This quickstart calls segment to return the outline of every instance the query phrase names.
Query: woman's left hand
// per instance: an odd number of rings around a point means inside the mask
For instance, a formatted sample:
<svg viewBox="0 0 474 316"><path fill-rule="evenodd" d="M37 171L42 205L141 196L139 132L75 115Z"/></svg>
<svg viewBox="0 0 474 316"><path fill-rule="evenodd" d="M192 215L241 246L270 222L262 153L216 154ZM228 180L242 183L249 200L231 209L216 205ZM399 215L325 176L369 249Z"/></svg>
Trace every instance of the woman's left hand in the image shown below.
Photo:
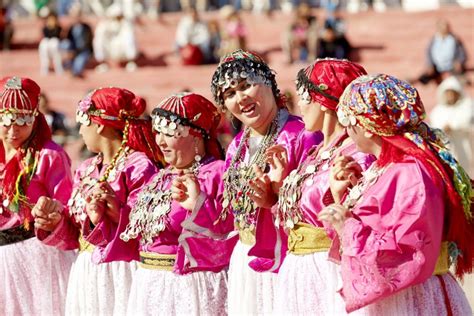
<svg viewBox="0 0 474 316"><path fill-rule="evenodd" d="M192 211L196 205L198 199L201 192L200 185L196 177L193 173L189 172L181 175L173 180L171 188L172 197L175 201L179 202L182 207L190 211Z"/></svg>
<svg viewBox="0 0 474 316"><path fill-rule="evenodd" d="M270 208L278 201L278 197L273 191L272 186L272 182L269 176L263 173L261 169L257 166L254 166L255 175L255 179L249 180L249 186L251 190L249 197L251 199L255 202L258 207L265 208Z"/></svg>
<svg viewBox="0 0 474 316"><path fill-rule="evenodd" d="M319 220L326 222L332 225L332 226L336 231L339 236L342 236L343 231L345 222L347 218L351 217L351 212L345 207L339 204L331 204L319 212L318 217Z"/></svg>

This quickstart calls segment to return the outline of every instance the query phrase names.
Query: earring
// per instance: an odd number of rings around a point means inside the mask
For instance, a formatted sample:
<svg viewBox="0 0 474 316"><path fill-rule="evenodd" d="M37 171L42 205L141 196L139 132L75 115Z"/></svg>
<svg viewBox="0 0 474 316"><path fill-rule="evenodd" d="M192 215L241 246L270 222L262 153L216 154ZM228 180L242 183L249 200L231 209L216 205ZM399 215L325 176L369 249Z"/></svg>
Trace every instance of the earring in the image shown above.
<svg viewBox="0 0 474 316"><path fill-rule="evenodd" d="M199 154L198 149L197 138L195 138L194 145L195 143L194 149L195 147L195 153L194 160L198 163L202 160L202 156L200 155Z"/></svg>

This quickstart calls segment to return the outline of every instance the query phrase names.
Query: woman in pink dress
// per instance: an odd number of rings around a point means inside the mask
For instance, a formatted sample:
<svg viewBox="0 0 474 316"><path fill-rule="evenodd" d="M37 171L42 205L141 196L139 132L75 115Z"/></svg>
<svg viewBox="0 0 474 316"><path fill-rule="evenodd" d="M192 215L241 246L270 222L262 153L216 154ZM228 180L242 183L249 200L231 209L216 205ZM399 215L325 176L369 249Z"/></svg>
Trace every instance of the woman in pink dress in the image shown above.
<svg viewBox="0 0 474 316"><path fill-rule="evenodd" d="M312 148L305 159L284 179L279 192L279 200L272 210L275 215L275 224L283 227L289 236L288 241L288 253L278 273L278 284L276 294L277 310L283 314L298 314L335 315L344 312L341 299L335 295L339 272L336 264L328 260L328 254L331 244L330 236L334 235L334 231L325 227L324 223L318 219L318 213L328 204L334 202L329 190L329 176L330 166L340 160L339 156L347 156L346 160L357 161L362 168L354 171L354 181L361 176L361 171L366 169L374 160L373 156L358 151L354 143L348 136L344 127L338 123L336 109L339 99L347 85L355 79L367 73L362 66L346 60L330 59L315 60L315 62L298 73L296 83L300 100L298 104L306 129L310 132L323 131L324 142ZM272 163L285 170L285 163L276 155Z"/></svg>
<svg viewBox="0 0 474 316"><path fill-rule="evenodd" d="M229 314L265 314L272 313L274 309L274 286L277 272L286 249L286 236L282 230L275 227L270 209L277 200L277 189L272 187L273 169L267 162L268 158L280 152L275 145L282 145L288 152L287 158L288 172L296 168L307 153L308 149L322 140L322 133L305 133L304 124L300 118L290 115L285 108L285 101L277 86L274 73L259 55L251 52L238 50L223 57L213 76L211 86L214 97L218 105L230 111L243 125L243 130L237 135L229 146L226 156L226 171L223 178L224 184L222 220L234 215L235 225L240 237L231 257L228 288Z"/></svg>
<svg viewBox="0 0 474 316"><path fill-rule="evenodd" d="M40 87L29 78L8 77L0 80L0 196L1 200L0 211L0 277L3 285L0 291L0 315L63 315L68 277L71 265L75 257L75 253L71 251L64 251L44 245L35 238L35 227L31 209L42 195L66 203L71 194L72 178L70 167L70 159L61 147L51 141L51 132L43 115L38 109Z"/></svg>
<svg viewBox="0 0 474 316"><path fill-rule="evenodd" d="M155 174L159 151L152 137L151 122L140 118L146 107L145 101L128 90L117 88L103 88L94 91L81 100L77 112L77 119L81 124L80 132L88 149L98 155L83 162L76 171L72 195L60 219L55 222L54 229L46 229L39 235L44 243L64 249L80 249L78 257L73 266L69 280L66 307L66 314L71 315L122 315L126 313L133 272L136 268L136 262L139 258L137 242L124 242L119 237L129 222L129 214L143 185ZM37 208L37 213L47 213L54 201L48 200Z"/></svg>
<svg viewBox="0 0 474 316"><path fill-rule="evenodd" d="M348 127L348 132L360 151L375 155L378 159L365 173L360 182L348 192L343 201L329 206L319 214L319 219L331 224L337 233L333 259L340 261L342 281L341 295L348 313L362 309L365 314L376 315L471 315L472 311L461 288L449 271L450 264L455 264L455 273L459 277L473 269L473 238L472 189L468 176L443 144L441 131L432 129L423 122L425 112L417 90L407 83L387 75L363 76L348 86L339 104L338 115L340 123ZM333 167L331 174L331 190L334 196L344 196L347 179L342 172L346 164L342 162Z"/></svg>
<svg viewBox="0 0 474 316"><path fill-rule="evenodd" d="M141 191L130 216L130 222L121 237L125 242L140 241L140 266L136 272L132 286L128 310L128 315L225 315L227 303L227 269L235 240L225 238L233 229L232 217L220 222L216 221L222 210L222 177L224 169L223 153L217 139L216 129L220 120L219 110L209 101L197 93L175 94L163 100L153 112L153 128L157 132L156 141L160 148L168 165L156 174Z"/></svg>

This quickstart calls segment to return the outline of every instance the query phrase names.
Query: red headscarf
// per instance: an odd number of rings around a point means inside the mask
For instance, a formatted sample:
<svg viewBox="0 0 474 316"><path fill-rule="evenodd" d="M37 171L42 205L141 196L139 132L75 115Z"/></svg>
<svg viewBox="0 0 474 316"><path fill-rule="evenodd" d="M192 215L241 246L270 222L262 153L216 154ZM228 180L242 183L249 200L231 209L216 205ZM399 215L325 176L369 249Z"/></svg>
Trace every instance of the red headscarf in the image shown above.
<svg viewBox="0 0 474 316"><path fill-rule="evenodd" d="M461 276L465 273L472 271L474 254L474 219L471 200L472 192L470 180L466 172L453 157L442 141L442 132L431 128L424 122L425 112L423 104L416 89L408 83L388 75L381 74L373 76L365 76L356 80L349 85L341 98L338 110L338 118L342 125L358 124L366 130L380 136L383 140L382 152L377 162L380 166L395 161L404 155L414 156L425 165L435 183L445 187L445 239L456 244L462 254L457 258L456 269L456 275Z"/></svg>
<svg viewBox="0 0 474 316"><path fill-rule="evenodd" d="M28 78L12 77L6 77L0 80L0 123L7 126L14 124L23 125L32 122L33 126L32 132L30 136L22 145L12 159L7 162L5 160L5 152L3 143L0 141L0 163L6 163L4 170L4 177L0 184L3 188L2 199L2 203L6 198L10 202L8 208L15 213L26 207L24 214L28 219L30 217L28 204L23 202L28 202L25 193L29 184L29 179L34 173L37 160L37 154L51 138L51 131L43 114L38 111L38 106L40 94L40 87L32 80ZM30 167L27 174L23 171L22 161L27 163ZM29 157L28 161L24 161L25 157ZM16 186L17 181L20 185Z"/></svg>
<svg viewBox="0 0 474 316"><path fill-rule="evenodd" d="M298 94L301 96L306 93L310 96L312 101L316 102L329 109L335 111L339 101L339 97L343 94L344 90L354 79L367 74L366 70L358 64L345 60L326 58L328 59L318 59L312 64L306 68L299 71L297 76L296 83Z"/></svg>
<svg viewBox="0 0 474 316"><path fill-rule="evenodd" d="M150 120L140 118L146 108L146 103L144 99L135 95L131 91L124 89L112 87L98 89L89 94L79 102L77 113L78 121L86 124L91 120L98 124L111 127L124 133L124 144L137 151L144 152L153 162L162 162L161 152L155 142L152 131Z"/></svg>
<svg viewBox="0 0 474 316"><path fill-rule="evenodd" d="M203 138L205 142L206 154L210 155L218 159L223 159L223 151L217 139L217 128L219 124L221 115L216 107L207 99L199 94L191 93L174 94L162 101L153 111L153 125L155 130L164 132L168 134L176 135L178 133L184 134L189 128L189 133L195 136Z"/></svg>

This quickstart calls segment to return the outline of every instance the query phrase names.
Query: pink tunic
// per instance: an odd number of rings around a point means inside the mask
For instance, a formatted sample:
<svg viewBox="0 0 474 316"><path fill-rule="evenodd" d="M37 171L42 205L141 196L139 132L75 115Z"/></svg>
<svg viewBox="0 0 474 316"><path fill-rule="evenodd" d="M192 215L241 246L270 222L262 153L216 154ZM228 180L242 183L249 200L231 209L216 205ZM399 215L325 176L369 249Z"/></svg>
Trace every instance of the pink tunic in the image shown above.
<svg viewBox="0 0 474 316"><path fill-rule="evenodd" d="M317 215L326 205L324 199L327 195L329 190L329 179L330 167L325 170L318 170L311 179L312 179L313 186L304 184L301 187L301 198L298 205L303 218L302 222L310 224L316 227L325 227L324 223L318 219ZM375 159L374 156L362 153L358 151L356 145L351 141L345 144L336 151L334 156L338 154L351 157L365 170L372 164ZM333 229L326 227L329 236L332 237L335 233ZM313 149L319 151L321 147L321 145Z"/></svg>
<svg viewBox="0 0 474 316"><path fill-rule="evenodd" d="M268 271L277 272L286 251L287 245L287 236L282 229L275 229L273 217L269 209L260 209L256 219L256 243L253 248L249 250L249 256L259 257L250 263L251 268L259 272ZM314 133L305 131L304 124L300 118L292 115L287 115L284 123L277 137L275 144L283 145L287 151L288 157L288 170L290 171L294 169L306 158L308 150L322 141L323 137L320 132ZM242 132L238 134L230 145L226 155L226 162L228 167L234 155L244 133ZM249 161L248 149L244 161Z"/></svg>
<svg viewBox="0 0 474 316"><path fill-rule="evenodd" d="M233 238L228 239L227 235L233 230L233 219L231 215L224 221L216 221L222 210L222 202L224 161L213 161L209 158L204 160L199 168L197 176L201 193L193 210L189 211L183 208L168 195L162 200L163 194L169 193L171 183L176 176L170 168L161 171L152 179L139 196L137 207L132 210L130 225L124 235L125 239L138 235L140 242L140 250L148 253L177 255L173 268L173 272L161 269L140 268L136 271L131 289L127 314L132 315L150 315L159 314L182 315L226 315L227 281L227 269L232 251L237 240Z"/></svg>
<svg viewBox="0 0 474 316"><path fill-rule="evenodd" d="M195 209L191 212L181 207L178 202L172 201L170 211L166 217L164 230L154 237L151 244L145 244L141 241L140 250L162 254L177 254L174 270L175 273L182 274L198 271L208 271L217 272L227 267L236 239L226 239L227 235L233 230L233 220L231 216L225 221L215 222L222 210L222 194L223 188L222 177L225 166L223 161L212 161L200 167L197 177L201 190L201 194ZM172 180L176 177L176 174L165 172L163 178L158 182L164 186L165 191L170 189ZM149 182L153 182L156 178L152 178Z"/></svg>
<svg viewBox="0 0 474 316"><path fill-rule="evenodd" d="M294 173L287 177L280 193L280 202L272 208L280 224L288 230L294 226L294 213L298 214L299 224L306 223L316 227L324 227L331 239L337 236L334 230L318 219L318 214L327 204L334 203L329 188L329 176L331 163L338 154L353 157L365 171L376 157L358 152L354 143L344 133L335 139L324 152L321 151L322 145L316 146L310 151L310 155L306 159ZM277 310L284 314L308 314L313 313L319 315L345 315L342 300L337 293L339 275L337 265L328 261L328 250L320 249L311 253L303 254L287 253L279 271L276 293ZM294 235L289 244L290 251L296 249L298 240L304 240L304 236ZM288 212L288 199L292 200L293 195L297 198ZM293 186L298 178L300 185Z"/></svg>
<svg viewBox="0 0 474 316"><path fill-rule="evenodd" d="M71 265L75 257L75 253L71 251L66 252L43 244L34 237L20 242L0 246L0 278L3 284L0 288L0 315L63 315L65 302L67 284ZM50 140L39 153L37 168L26 191L28 202L33 206L40 196L47 196L66 203L70 196L72 187L72 178L69 158L62 148ZM5 230L23 225L25 221L32 222L31 215L23 212L13 213L4 209L0 216L0 230ZM0 163L0 174L4 166Z"/></svg>
<svg viewBox="0 0 474 316"><path fill-rule="evenodd" d="M282 228L275 227L273 216L270 209L257 209L255 217L249 216L251 222L255 227L255 244L251 246L242 241L237 244L232 255L229 270L228 295L228 315L255 314L268 314L273 313L275 304L274 293L278 270L287 248L287 236ZM302 120L283 111L280 115L278 123L280 128L276 137L275 144L283 145L288 153L288 164L290 171L296 168L305 158L309 149L322 141L322 134L306 132ZM242 139L243 134L239 133L229 147L227 154L227 166L228 168ZM247 145L243 162L248 164L250 160L249 149Z"/></svg>
<svg viewBox="0 0 474 316"><path fill-rule="evenodd" d="M346 310L350 312L394 294L403 289L425 282L433 273L440 250L442 238L444 214L443 188L433 182L423 164L413 158L406 158L403 162L390 165L379 177L375 184L367 188L361 199L352 210L354 216L346 221L342 238L342 252L341 265L343 284L342 295L346 303Z"/></svg>
<svg viewBox="0 0 474 316"><path fill-rule="evenodd" d="M65 204L71 195L72 183L72 179L70 167L70 159L62 148L54 142L48 141L40 152L37 169L27 189L26 193L30 204L34 205L41 195L53 198ZM21 213L12 213L8 211L3 211L0 215L0 230L4 230L22 225L25 219L25 214ZM4 167L4 164L0 163L0 174ZM29 215L28 220L31 220Z"/></svg>
<svg viewBox="0 0 474 316"><path fill-rule="evenodd" d="M86 241L96 246L93 252L92 259L95 263L109 262L121 260L125 261L138 260L138 245L136 241L125 243L119 237L120 233L124 230L129 221L129 213L136 201L137 195L143 186L156 172L156 167L153 163L144 153L135 151L130 153L122 163L118 162L117 173L109 175L108 182L113 189L121 205L119 223L114 223L105 216L94 228L85 213L85 208L77 208L78 212L69 216L64 216L57 228L50 235L44 234L42 239L44 243L64 249L75 249L79 247L79 236L80 230ZM85 197L91 191L91 185L84 185L80 179L87 176L97 181L106 169L105 165L99 170L96 158L90 158L81 164L75 174L73 194L68 204L68 212L72 202ZM79 191L80 187L85 191Z"/></svg>

